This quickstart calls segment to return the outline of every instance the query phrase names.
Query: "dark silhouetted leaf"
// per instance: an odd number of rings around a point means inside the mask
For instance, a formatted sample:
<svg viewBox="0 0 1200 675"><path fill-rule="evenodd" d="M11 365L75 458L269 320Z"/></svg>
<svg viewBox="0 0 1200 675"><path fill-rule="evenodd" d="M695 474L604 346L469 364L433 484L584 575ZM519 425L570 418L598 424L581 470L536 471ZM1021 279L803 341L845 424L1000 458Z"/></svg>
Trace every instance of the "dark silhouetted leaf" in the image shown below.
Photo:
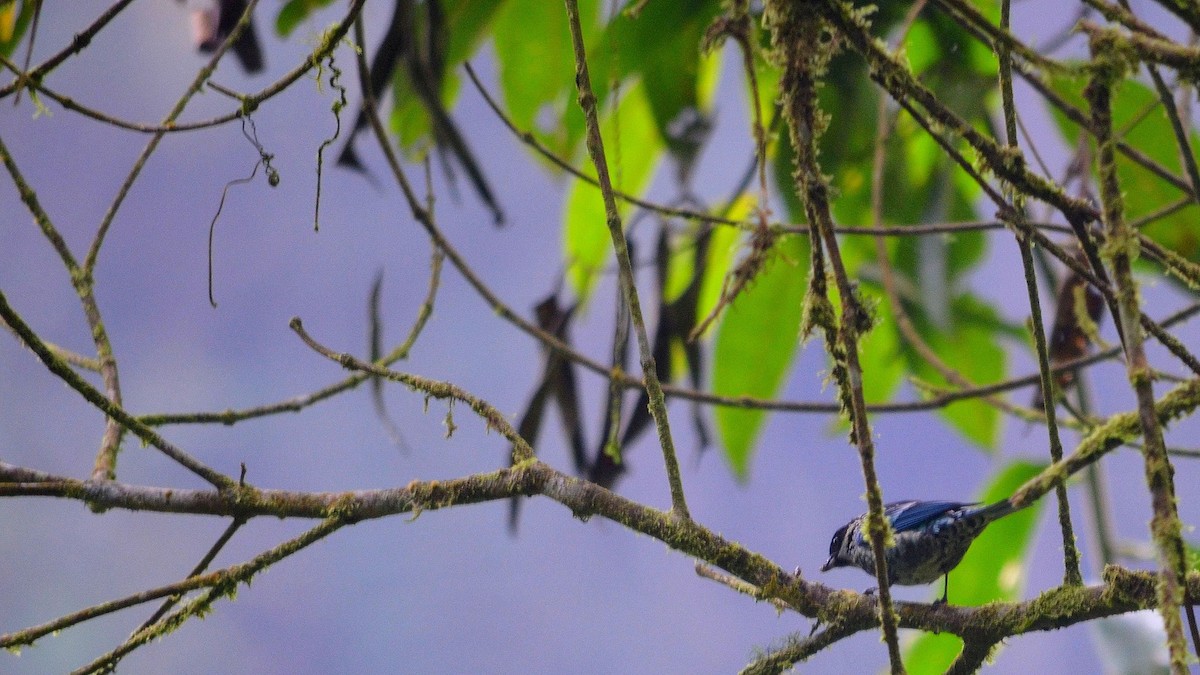
<svg viewBox="0 0 1200 675"><path fill-rule="evenodd" d="M378 49L372 59L370 88L377 104L387 84L393 82L393 96L397 102L394 115L403 115L401 103L412 104L401 96L413 94L429 120L428 128L443 158L452 158L465 172L474 190L491 212L496 225L503 224L504 216L474 154L443 103L447 65L451 62L448 54L450 37L447 33L447 12L440 0L428 0L418 5L411 0L396 0L393 15ZM356 137L366 126L366 112L361 110L338 160L339 165L361 170L363 166L353 147ZM454 8L458 17L462 10L461 2L454 2Z"/></svg>
<svg viewBox="0 0 1200 675"><path fill-rule="evenodd" d="M1074 271L1069 271L1060 288L1056 298L1055 316L1047 346L1052 367L1085 356L1090 350L1095 329L1103 317L1105 302L1103 296ZM1055 376L1054 384L1062 393L1076 381L1075 371L1062 371ZM1039 410L1044 406L1043 393L1039 384L1031 405ZM1076 247L1075 257L1086 265L1087 261L1082 251ZM1090 326L1083 324L1090 321Z"/></svg>
<svg viewBox="0 0 1200 675"><path fill-rule="evenodd" d="M215 51L230 34L245 11L248 4L247 0L219 0L214 10L195 10L203 13L216 12L215 23L198 22L198 25L206 25L213 31L198 36L198 47L201 52L209 53ZM233 51L243 69L250 74L260 72L264 67L264 61L261 47L253 19L249 23L232 46Z"/></svg>
<svg viewBox="0 0 1200 675"><path fill-rule="evenodd" d="M374 362L381 358L383 346L383 329L381 305L381 296L383 277L383 271L379 270L371 287L368 304L368 313L369 355L370 361ZM407 451L407 445L398 426L390 416L384 396L384 379L373 375L370 379L372 401L378 418L395 445L403 451Z"/></svg>
<svg viewBox="0 0 1200 675"><path fill-rule="evenodd" d="M587 461L586 448L579 411L577 385L572 363L554 351L547 349L542 377L518 425L517 433L535 448L540 433L546 405L552 396L557 400L561 419L570 441L577 472L582 473ZM569 327L575 308L560 308L556 292L535 307L536 320L540 328L569 344ZM511 533L516 533L519 517L520 497L513 497L509 503L509 528ZM513 455L510 450L510 466L513 461Z"/></svg>

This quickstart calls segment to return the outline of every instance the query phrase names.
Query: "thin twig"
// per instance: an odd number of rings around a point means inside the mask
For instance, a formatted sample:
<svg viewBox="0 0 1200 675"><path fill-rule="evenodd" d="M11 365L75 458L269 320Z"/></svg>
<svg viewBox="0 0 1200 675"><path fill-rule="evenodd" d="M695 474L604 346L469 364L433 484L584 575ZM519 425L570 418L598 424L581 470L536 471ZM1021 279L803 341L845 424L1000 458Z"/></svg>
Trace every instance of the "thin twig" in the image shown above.
<svg viewBox="0 0 1200 675"><path fill-rule="evenodd" d="M245 518L235 517L201 559L188 574L187 578L195 577L205 572L210 564L233 536L246 522ZM165 601L155 612L134 631L135 633L151 626L164 616L177 602L183 596L173 596Z"/></svg>
<svg viewBox="0 0 1200 675"><path fill-rule="evenodd" d="M591 87L577 0L566 0L567 15L574 51L576 70L575 82L579 92L578 101L584 114L586 130L586 143L594 165L604 201L607 225L621 270L620 277L622 291L625 296L639 349L640 361L651 414L657 429L671 495L672 511L678 518L690 520L665 404L665 400L642 313L626 240L609 175L603 140L600 132L595 96Z"/></svg>
<svg viewBox="0 0 1200 675"><path fill-rule="evenodd" d="M1056 406L1050 370L1050 357L1047 345L1030 239L1025 233L1029 230L1018 225L1014 229L1023 267L1031 313L1032 330L1041 376L1042 401L1047 427L1051 462L1061 461L1063 453L1056 413ZM1064 585L1082 585L1083 581L1065 482L1060 482L1055 488L1064 556ZM1013 93L1011 52L1007 43L997 41L999 65L999 82L1008 147L1018 150L1017 114ZM993 644L972 645L968 643L956 663L963 661L963 668L977 667L991 650ZM1025 211L1023 195L1006 182L1005 191L1011 202L1010 217L1019 222L1023 221ZM1000 28L1007 32L1010 25L1011 0L1001 0Z"/></svg>
<svg viewBox="0 0 1200 675"><path fill-rule="evenodd" d="M25 75L16 77L12 83L0 88L0 100L18 91L24 86L29 85L31 81L38 81L68 58L80 52L90 44L92 39L112 20L131 4L133 0L117 0L100 14L95 21L83 30L75 34L70 44L32 70L26 69Z"/></svg>
<svg viewBox="0 0 1200 675"><path fill-rule="evenodd" d="M761 589L729 574L721 572L708 565L698 562L695 566L695 571L698 576L709 579L730 588L735 591L759 600L765 599L781 612L788 609L788 604L777 598L765 598Z"/></svg>
<svg viewBox="0 0 1200 675"><path fill-rule="evenodd" d="M42 341L46 348L56 357L67 363L79 368L99 373L101 367L99 363L96 359L88 357L55 344L48 341ZM0 326L12 333L19 340L21 340L20 336L14 331L0 318Z"/></svg>
<svg viewBox="0 0 1200 675"><path fill-rule="evenodd" d="M836 623L807 636L797 635L790 636L782 647L763 654L747 665L740 671L739 675L775 675L789 671L795 664L800 662L860 630L843 623Z"/></svg>
<svg viewBox="0 0 1200 675"><path fill-rule="evenodd" d="M89 402L108 416L110 424L116 424L120 430L129 430L145 442L155 447L169 457L216 487L222 489L234 487L235 483L229 478L209 467L163 438L148 426L138 420L79 376L69 365L55 356L45 345L38 336L9 305L4 293L0 290L0 318L9 325L50 371L62 379Z"/></svg>
<svg viewBox="0 0 1200 675"><path fill-rule="evenodd" d="M298 317L294 317L288 324L311 349L345 367L379 377L399 382L432 398L456 400L466 404L488 423L489 428L497 431L513 444L515 458L518 462L533 458L533 450L501 413L477 397L448 382L441 382L418 376L390 370L359 359L347 353L338 353L319 343L307 333Z"/></svg>
<svg viewBox="0 0 1200 675"><path fill-rule="evenodd" d="M227 597L232 598L239 584L247 583L260 571L335 532L348 522L342 515L334 515L300 535L258 555L250 561L204 576L190 576L189 580L206 579L210 582L190 589L208 588L208 592L161 621L144 626L116 648L75 671L71 675L81 675L112 670L121 659L135 649L178 628L183 622L192 617L204 615L217 600ZM171 597L181 594L185 590L181 589Z"/></svg>

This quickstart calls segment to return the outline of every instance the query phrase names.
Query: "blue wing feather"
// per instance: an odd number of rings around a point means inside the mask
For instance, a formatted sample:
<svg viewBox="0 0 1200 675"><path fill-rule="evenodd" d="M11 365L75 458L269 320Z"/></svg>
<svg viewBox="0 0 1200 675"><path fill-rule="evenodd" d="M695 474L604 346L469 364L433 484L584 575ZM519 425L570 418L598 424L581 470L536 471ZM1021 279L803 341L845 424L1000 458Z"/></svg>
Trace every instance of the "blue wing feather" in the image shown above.
<svg viewBox="0 0 1200 675"><path fill-rule="evenodd" d="M890 519L893 530L899 532L920 529L951 511L974 504L949 501L909 501L889 504L885 511Z"/></svg>

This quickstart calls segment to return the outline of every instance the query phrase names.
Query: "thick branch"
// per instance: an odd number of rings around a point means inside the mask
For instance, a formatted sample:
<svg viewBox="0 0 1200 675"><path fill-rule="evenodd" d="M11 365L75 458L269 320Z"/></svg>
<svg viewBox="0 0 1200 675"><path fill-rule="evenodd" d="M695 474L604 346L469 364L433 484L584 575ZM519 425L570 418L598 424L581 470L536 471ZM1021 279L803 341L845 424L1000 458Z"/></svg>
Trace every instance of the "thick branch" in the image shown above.
<svg viewBox="0 0 1200 675"><path fill-rule="evenodd" d="M761 588L764 598L778 598L803 615L845 625L852 633L878 626L878 599L874 596L839 590L789 574L765 558L691 521L672 518L670 513L646 507L593 484L568 476L536 459L495 472L442 481L415 481L404 487L333 493L314 493L246 488L224 491L185 490L83 480L45 474L0 462L0 495L38 495L80 500L99 508L241 517L260 516L314 518L349 523L403 513L415 513L539 493L569 508L576 517L601 516L656 539L685 554L707 562ZM902 602L895 604L899 627L967 635L1013 635L1060 628L1086 621L1156 606L1155 577L1150 573L1108 567L1103 585L1051 589L1032 601L971 607ZM142 602L209 585L204 574L138 600ZM0 648L29 643L13 632L0 637ZM1187 580L1191 597L1200 597L1200 574L1190 573ZM38 482L14 483L36 477Z"/></svg>

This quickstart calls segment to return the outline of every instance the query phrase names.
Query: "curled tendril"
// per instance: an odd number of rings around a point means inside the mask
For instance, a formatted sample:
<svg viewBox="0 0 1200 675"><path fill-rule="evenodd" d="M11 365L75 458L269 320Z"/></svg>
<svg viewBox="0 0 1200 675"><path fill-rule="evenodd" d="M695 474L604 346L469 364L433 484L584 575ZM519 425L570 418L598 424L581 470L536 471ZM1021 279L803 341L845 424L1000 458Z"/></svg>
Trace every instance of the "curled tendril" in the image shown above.
<svg viewBox="0 0 1200 675"><path fill-rule="evenodd" d="M340 137L341 127L340 113L348 104L346 87L339 82L342 72L336 65L333 52L329 52L328 60L328 66L331 72L329 79L329 84L338 94L331 105L331 109L335 119L335 130L333 135L323 141L319 147L317 154L317 165L316 169L317 175L316 196L314 214L314 231L319 231L319 215L321 195L323 159L323 154L326 148L332 144Z"/></svg>
<svg viewBox="0 0 1200 675"><path fill-rule="evenodd" d="M230 180L224 186L218 208L210 223L208 239L208 297L211 307L216 308L213 286L213 252L215 225L222 212L228 191L232 186L251 182L255 177L260 166L264 166L268 184L272 187L276 187L280 181L279 172L271 165L274 155L266 152L257 135L256 125L250 115L242 116L242 132L245 137L255 148L259 154L259 159L255 164L250 175L244 178Z"/></svg>

